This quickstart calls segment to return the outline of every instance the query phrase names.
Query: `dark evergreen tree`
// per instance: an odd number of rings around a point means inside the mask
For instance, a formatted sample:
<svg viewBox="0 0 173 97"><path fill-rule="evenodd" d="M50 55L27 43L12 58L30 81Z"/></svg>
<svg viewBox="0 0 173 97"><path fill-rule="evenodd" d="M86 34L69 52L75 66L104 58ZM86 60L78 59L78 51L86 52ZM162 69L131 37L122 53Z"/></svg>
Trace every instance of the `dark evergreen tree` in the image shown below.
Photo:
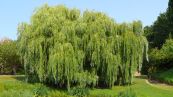
<svg viewBox="0 0 173 97"><path fill-rule="evenodd" d="M169 0L167 11L167 16L169 24L169 31L173 36L173 0Z"/></svg>
<svg viewBox="0 0 173 97"><path fill-rule="evenodd" d="M169 0L168 7L166 12L160 14L157 19L154 23L154 24L150 26L150 34L147 34L146 36L150 44L151 49L152 48L155 48L156 47L160 49L164 43L165 43L167 38L169 38L170 35L173 35L173 0ZM147 29L147 28L148 27L144 28ZM144 32L147 33L149 32ZM145 31L147 31L146 29Z"/></svg>

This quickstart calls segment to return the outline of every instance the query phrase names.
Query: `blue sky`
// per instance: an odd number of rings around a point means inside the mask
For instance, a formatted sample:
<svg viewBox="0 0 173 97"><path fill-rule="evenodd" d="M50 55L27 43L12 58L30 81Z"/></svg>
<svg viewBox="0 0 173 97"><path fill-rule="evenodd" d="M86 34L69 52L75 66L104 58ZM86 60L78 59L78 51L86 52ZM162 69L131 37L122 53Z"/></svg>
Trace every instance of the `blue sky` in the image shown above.
<svg viewBox="0 0 173 97"><path fill-rule="evenodd" d="M158 15L162 12L166 11L168 0L2 0L4 1L0 1L0 38L5 37L7 37L13 39L17 39L17 27L19 23L24 22L28 22L30 21L30 17L32 14L35 8L47 3L50 5L57 5L61 4L65 5L70 8L74 7L79 9L82 11L87 10L85 9L91 10L100 11L105 13L116 20L118 22L130 22L134 20L140 20L142 21L144 25L150 25L156 20Z"/></svg>

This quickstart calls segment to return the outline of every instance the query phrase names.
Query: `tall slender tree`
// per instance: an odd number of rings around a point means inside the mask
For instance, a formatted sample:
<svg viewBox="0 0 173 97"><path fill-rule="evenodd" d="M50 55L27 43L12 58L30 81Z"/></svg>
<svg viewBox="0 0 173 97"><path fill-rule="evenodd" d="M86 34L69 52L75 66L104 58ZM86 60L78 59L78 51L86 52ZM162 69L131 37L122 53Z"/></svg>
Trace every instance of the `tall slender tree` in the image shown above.
<svg viewBox="0 0 173 97"><path fill-rule="evenodd" d="M173 25L173 0L169 0L167 11L167 16L169 21L170 33L173 34L173 27L172 29Z"/></svg>

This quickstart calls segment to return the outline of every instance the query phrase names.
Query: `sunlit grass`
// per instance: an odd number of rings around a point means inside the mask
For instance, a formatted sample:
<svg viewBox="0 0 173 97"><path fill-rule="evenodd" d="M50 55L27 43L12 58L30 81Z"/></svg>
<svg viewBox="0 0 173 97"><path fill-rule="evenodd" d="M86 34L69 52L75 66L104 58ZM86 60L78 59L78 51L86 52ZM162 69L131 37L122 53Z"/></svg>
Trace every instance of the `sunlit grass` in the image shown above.
<svg viewBox="0 0 173 97"><path fill-rule="evenodd" d="M145 78L136 78L135 77L134 82L131 86L115 86L111 89L91 89L90 92L90 97L113 97L117 96L119 92L123 91L130 88L136 93L138 97L172 97L173 93L173 86L168 86L160 84L155 84L147 83ZM0 76L0 97L33 97L34 95L34 91L32 90L38 89L41 85L41 88L45 88L45 89L48 93L49 96L47 97L69 97L67 94L67 92L63 90L58 90L50 88L40 84L29 84L22 80L24 80L24 76L11 76L7 75L5 76Z"/></svg>

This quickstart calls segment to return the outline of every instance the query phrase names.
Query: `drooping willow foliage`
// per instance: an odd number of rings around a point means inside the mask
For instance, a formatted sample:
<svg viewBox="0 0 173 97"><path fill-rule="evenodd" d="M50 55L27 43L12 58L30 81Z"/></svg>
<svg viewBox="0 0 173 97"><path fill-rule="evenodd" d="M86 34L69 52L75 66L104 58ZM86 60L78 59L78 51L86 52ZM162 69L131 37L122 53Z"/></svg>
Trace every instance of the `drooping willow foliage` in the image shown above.
<svg viewBox="0 0 173 97"><path fill-rule="evenodd" d="M36 81L48 84L57 85L57 87L67 87L68 91L72 86L79 86L84 87L88 86L93 87L100 84L104 85L111 88L115 84L128 84L132 83L132 77L135 71L141 67L142 63L143 57L147 57L147 50L148 44L146 38L142 36L143 30L141 21L135 21L132 23L126 23L118 24L112 19L106 15L100 12L89 11L85 11L81 14L78 9L69 9L63 6L58 6L50 7L46 5L35 11L33 15L29 24L23 23L19 25L18 32L19 51L24 64L25 70L28 80L32 81Z"/></svg>

